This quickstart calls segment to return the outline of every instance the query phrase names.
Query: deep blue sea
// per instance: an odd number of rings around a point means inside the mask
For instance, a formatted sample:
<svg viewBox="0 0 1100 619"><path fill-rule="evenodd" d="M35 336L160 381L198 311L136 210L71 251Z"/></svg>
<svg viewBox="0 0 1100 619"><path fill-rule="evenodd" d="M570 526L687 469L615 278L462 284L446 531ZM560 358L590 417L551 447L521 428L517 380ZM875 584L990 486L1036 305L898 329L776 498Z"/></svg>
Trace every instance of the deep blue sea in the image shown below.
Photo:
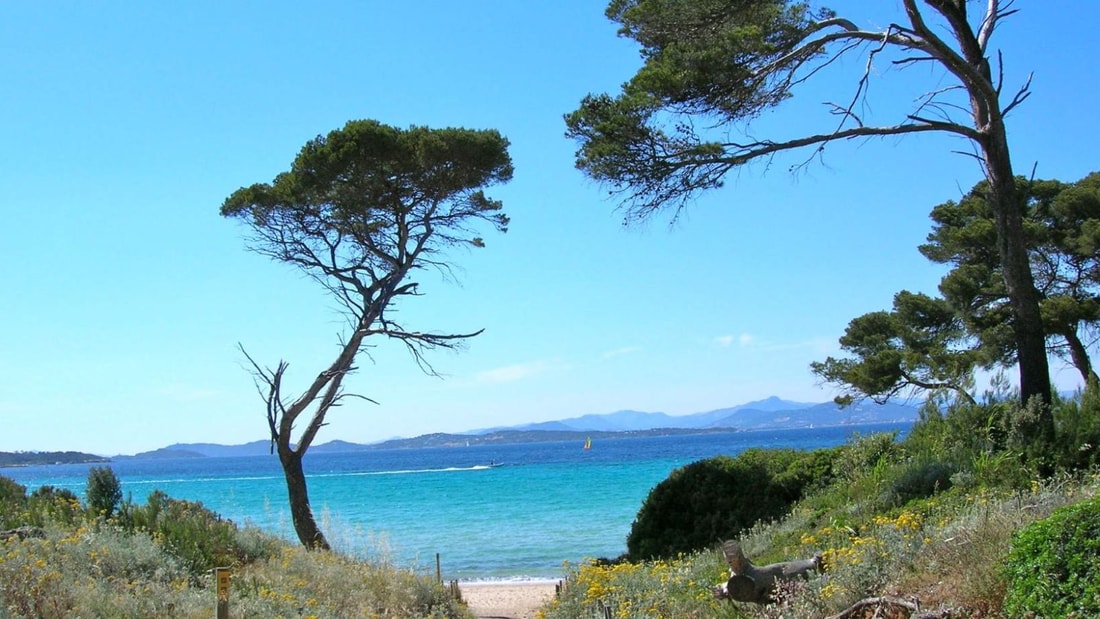
<svg viewBox="0 0 1100 619"><path fill-rule="evenodd" d="M589 450L577 441L506 445L382 450L335 454L308 453L304 459L312 507L328 539L337 549L367 557L384 557L399 566L434 571L437 552L445 579L559 579L565 562L622 555L632 521L649 491L678 467L715 455L735 455L750 447L820 448L844 444L852 435L908 429L910 424L898 424L660 437L634 437L595 440ZM250 524L294 540L281 469L276 456L247 457L158 460L119 460L109 464L122 483L124 495L141 504L155 488L174 498L196 501L236 522ZM82 497L90 465L53 465L0 469L0 473L28 487L28 492L44 484L69 489Z"/></svg>

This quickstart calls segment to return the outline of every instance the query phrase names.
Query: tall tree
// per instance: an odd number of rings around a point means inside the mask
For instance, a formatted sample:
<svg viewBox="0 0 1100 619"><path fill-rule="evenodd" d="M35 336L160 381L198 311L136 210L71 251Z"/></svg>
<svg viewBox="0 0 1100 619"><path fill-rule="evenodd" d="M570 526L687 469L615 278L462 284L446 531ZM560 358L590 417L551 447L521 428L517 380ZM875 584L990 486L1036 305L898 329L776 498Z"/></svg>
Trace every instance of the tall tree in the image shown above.
<svg viewBox="0 0 1100 619"><path fill-rule="evenodd" d="M383 336L403 343L424 371L433 372L423 353L432 348L455 348L478 333L442 334L410 330L385 311L398 299L418 295L417 283L406 281L413 271L428 268L450 271L445 250L458 246L481 247L485 244L476 231L485 224L503 233L509 224L500 202L486 197L483 188L510 180L513 172L506 139L493 130L411 128L404 130L367 120L349 122L343 128L311 140L302 148L288 172L280 173L271 184L257 184L237 190L222 204L221 215L243 221L250 228L249 248L276 261L293 265L321 284L340 305L347 320L347 331L341 335L339 355L296 397L284 398L284 378L288 364L281 360L274 369L260 367L249 355L258 389L265 401L271 441L284 471L294 527L301 543L309 548L330 548L311 511L302 460L330 410L345 398L344 379L355 370L354 361L370 336ZM295 438L292 433L303 414L308 420Z"/></svg>
<svg viewBox="0 0 1100 619"><path fill-rule="evenodd" d="M826 9L812 12L807 2L789 0L611 0L605 14L620 25L619 33L640 43L644 64L616 96L588 95L566 119L567 135L579 141L576 165L589 176L618 190L630 217L646 217L660 209L680 210L697 192L721 186L726 174L740 166L788 151L811 149L817 155L828 143L844 140L942 131L969 141L988 183L985 195L994 215L996 237L1019 362L1021 397L1050 403L1051 389L1038 294L1032 278L1023 229L1023 206L1017 195L1004 118L1029 96L1029 79L1003 99L1002 67L990 61L992 36L1003 19L1014 13L1011 0L986 0L981 11L970 15L968 0L901 0L904 18L881 29L861 29L856 22ZM844 102L829 102L836 121L818 133L737 141L727 138L730 127L749 127L756 116L773 109L840 59L864 53L863 72L853 76L852 96ZM890 65L926 65L937 70L934 84L903 116L885 124L871 124L859 106L872 79ZM1054 428L1049 406L1044 406L1033 433L1035 440L1050 442Z"/></svg>
<svg viewBox="0 0 1100 619"><path fill-rule="evenodd" d="M919 250L929 259L952 267L939 284L943 299L903 292L896 294L892 312L871 312L852 320L839 342L849 357L839 359L831 357L811 365L812 372L843 390L839 403L867 397L880 402L910 390L951 390L970 402L971 373L977 368L1009 367L1017 361L1011 314L995 241L995 222L983 180L959 201L948 201L932 209L933 230ZM1049 353L1068 358L1086 384L1096 377L1090 355L1100 317L1100 173L1094 173L1075 183L1017 178L1018 194L1026 203L1025 233L1033 271L1041 296L1041 309Z"/></svg>
<svg viewBox="0 0 1100 619"><path fill-rule="evenodd" d="M1049 350L1056 355L1067 357L1086 382L1095 375L1089 353L1090 338L1100 319L1100 173L1094 173L1074 183L1016 178L1018 196L1025 208L1025 236L1033 272L1040 297L1040 307ZM1007 365L1015 361L1016 353L1011 331L1012 315L998 254L994 250L995 220L983 181L978 184L959 201L947 201L932 210L933 230L919 250L931 260L954 267L941 281L940 290L965 322L972 335L989 349L998 349L1001 362Z"/></svg>

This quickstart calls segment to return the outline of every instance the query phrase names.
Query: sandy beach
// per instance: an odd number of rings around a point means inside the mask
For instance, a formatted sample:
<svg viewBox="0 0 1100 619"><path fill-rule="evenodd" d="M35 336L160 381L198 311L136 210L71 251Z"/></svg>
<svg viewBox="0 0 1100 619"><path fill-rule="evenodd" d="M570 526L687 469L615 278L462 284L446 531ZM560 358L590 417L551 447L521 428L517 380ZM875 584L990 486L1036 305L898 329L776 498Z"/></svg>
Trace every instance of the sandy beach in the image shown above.
<svg viewBox="0 0 1100 619"><path fill-rule="evenodd" d="M554 597L557 581L532 581L530 582L512 582L504 583L490 582L460 583L461 594L472 612L481 619L532 619L537 609Z"/></svg>

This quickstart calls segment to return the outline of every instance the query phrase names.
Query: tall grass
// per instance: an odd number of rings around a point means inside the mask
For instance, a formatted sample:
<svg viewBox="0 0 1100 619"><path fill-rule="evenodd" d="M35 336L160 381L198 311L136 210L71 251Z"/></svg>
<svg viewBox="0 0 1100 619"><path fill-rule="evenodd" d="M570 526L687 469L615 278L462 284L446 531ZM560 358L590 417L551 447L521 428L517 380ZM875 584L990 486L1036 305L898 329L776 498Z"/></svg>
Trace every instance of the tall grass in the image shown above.
<svg viewBox="0 0 1100 619"><path fill-rule="evenodd" d="M204 508L200 503L174 500L155 491L145 505L123 504L115 517L104 518L102 505L90 511L81 507L69 493L37 493L27 498L22 487L0 476L0 514L4 515L6 527L26 523L20 533L0 540L0 618L55 619L74 617L148 618L210 618L215 604L212 567L231 567L230 610L231 617L263 619L286 617L322 619L363 618L469 618L470 612L429 575L394 566L383 558L366 561L335 552L310 552L251 527L239 527Z"/></svg>

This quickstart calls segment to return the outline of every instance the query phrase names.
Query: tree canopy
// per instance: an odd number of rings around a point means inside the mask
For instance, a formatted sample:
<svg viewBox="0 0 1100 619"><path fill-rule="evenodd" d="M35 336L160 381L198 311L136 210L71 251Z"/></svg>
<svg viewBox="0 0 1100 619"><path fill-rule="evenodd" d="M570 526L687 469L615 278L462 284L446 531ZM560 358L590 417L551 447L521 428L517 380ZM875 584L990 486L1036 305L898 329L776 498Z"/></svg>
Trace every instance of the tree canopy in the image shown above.
<svg viewBox="0 0 1100 619"><path fill-rule="evenodd" d="M953 266L940 282L941 299L900 291L895 297L893 310L868 313L851 321L839 343L849 358L829 358L811 365L812 372L843 390L840 402L867 397L879 402L913 390L951 390L973 403L971 375L976 368L1010 367L1017 358L1012 326L1013 317L1001 272L1000 258L995 247L995 224L983 180L960 200L939 204L932 210L933 230L919 250L932 261ZM1075 183L1017 177L1018 195L1026 204L1025 228L1030 259L1042 297L1040 303L1049 352L1069 359L1086 383L1095 377L1089 351L1095 343L1096 328L1100 319L1100 173L1094 173Z"/></svg>
<svg viewBox="0 0 1100 619"><path fill-rule="evenodd" d="M349 329L341 337L340 353L297 397L285 398L283 381L288 364L281 360L275 369L263 368L250 357L258 390L265 401L273 450L277 450L284 470L295 528L302 543L308 547L329 548L311 512L301 458L312 443L329 410L344 400L343 379L355 370L354 361L369 336L383 336L402 342L425 371L433 372L422 352L434 348L455 348L479 332L452 334L411 330L385 312L397 299L419 295L416 282L406 281L413 271L429 268L450 272L448 249L459 246L482 247L481 227L506 232L508 221L500 202L485 196L484 188L511 180L513 169L506 140L495 130L397 128L362 119L307 142L287 171L276 176L273 182L240 188L222 204L221 215L242 220L250 229L249 248L276 261L292 264L320 283L343 306ZM295 424L311 407L313 411L304 427Z"/></svg>
<svg viewBox="0 0 1100 619"><path fill-rule="evenodd" d="M1067 357L1086 382L1093 373L1088 351L1100 314L1100 188L1100 173L1093 173L1074 183L1016 177L1019 199L1024 202L1026 242L1037 287L1041 296L1040 307L1049 349L1057 355ZM994 213L988 202L986 182L980 182L958 202L949 201L935 207L930 215L935 227L919 250L932 261L951 265L952 269L942 280L940 289L945 298L957 311L978 343L989 350L996 350L1004 366L1016 361L1016 351L1011 326L1014 319L1005 287L1001 264L995 248Z"/></svg>
<svg viewBox="0 0 1100 619"><path fill-rule="evenodd" d="M721 187L728 173L754 161L768 161L782 152L810 151L802 164L816 158L830 142L941 131L967 140L987 182L986 196L994 216L995 244L1010 308L1022 399L1039 398L1041 410L1032 433L1040 443L1053 437L1053 419L1048 410L1052 395L1038 294L1030 269L1023 228L1023 204L1017 197L1005 117L1030 94L1030 79L1006 87L1000 53L990 47L1000 22L1015 13L1010 1L990 0L974 13L966 0L901 0L902 13L858 21L889 24L877 29L861 29L856 20L824 8L813 12L807 2L788 0L611 0L605 15L620 25L619 34L640 44L643 65L616 95L588 94L576 110L566 115L567 136L577 140L576 167L620 196L628 220L670 210L676 214L699 192ZM844 65L861 68L850 76L850 97L824 102L833 115L817 129L794 135L758 136L752 129L754 119L777 108L816 78L861 54L863 61ZM927 87L907 111L879 123L864 112L869 85L891 67L926 66ZM870 10L891 10L878 3L869 3Z"/></svg>
<svg viewBox="0 0 1100 619"><path fill-rule="evenodd" d="M987 367L993 364L984 351L971 345L972 341L961 319L945 300L903 291L895 295L893 310L869 313L852 320L840 340L841 348L852 356L845 358L828 357L825 361L811 364L811 370L827 382L840 387L843 394L836 399L841 405L865 398L881 403L911 390L951 391L972 402L971 390L973 371L978 367Z"/></svg>

